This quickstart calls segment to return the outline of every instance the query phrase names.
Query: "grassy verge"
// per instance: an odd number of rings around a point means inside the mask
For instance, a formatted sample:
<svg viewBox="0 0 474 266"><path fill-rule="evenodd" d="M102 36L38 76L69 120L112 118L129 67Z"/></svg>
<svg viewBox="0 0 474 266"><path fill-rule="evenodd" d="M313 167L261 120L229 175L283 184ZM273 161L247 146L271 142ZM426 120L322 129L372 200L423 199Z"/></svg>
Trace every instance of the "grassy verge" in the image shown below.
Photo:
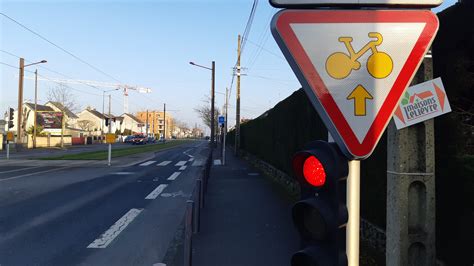
<svg viewBox="0 0 474 266"><path fill-rule="evenodd" d="M131 155L140 153L149 152L155 152L164 149L180 145L189 141L187 140L176 140L161 144L149 144L137 146L133 146L128 148L112 149L112 156L113 158ZM104 144L104 150L102 151L85 152L81 153L41 158L41 159L46 160L103 160L107 159L108 152Z"/></svg>

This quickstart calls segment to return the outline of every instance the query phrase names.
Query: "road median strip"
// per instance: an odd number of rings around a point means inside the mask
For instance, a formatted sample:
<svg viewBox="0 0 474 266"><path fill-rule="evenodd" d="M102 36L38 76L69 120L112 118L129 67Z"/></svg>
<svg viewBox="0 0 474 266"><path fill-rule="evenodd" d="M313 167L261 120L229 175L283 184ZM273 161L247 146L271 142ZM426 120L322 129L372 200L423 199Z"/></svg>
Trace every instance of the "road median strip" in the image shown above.
<svg viewBox="0 0 474 266"><path fill-rule="evenodd" d="M147 145L136 147L123 148L112 150L112 158L121 157L136 154L150 152L154 152L173 147L181 145L190 142L187 140L177 140L175 141L169 142L162 144L157 144ZM42 160L106 160L108 153L104 145L104 150L100 151L87 152L57 156L55 156L40 158Z"/></svg>

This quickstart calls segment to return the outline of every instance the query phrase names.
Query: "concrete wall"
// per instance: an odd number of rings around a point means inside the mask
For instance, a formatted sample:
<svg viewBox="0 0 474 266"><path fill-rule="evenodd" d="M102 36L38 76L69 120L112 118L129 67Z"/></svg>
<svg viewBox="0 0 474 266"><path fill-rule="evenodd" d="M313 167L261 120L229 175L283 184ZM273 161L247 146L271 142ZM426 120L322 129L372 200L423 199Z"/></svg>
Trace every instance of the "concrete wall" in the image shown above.
<svg viewBox="0 0 474 266"><path fill-rule="evenodd" d="M60 147L61 145L61 137L59 136L49 136L51 137L45 136L37 136L36 141L36 146L37 148L48 147ZM72 145L72 137L70 136L64 136L64 146L68 146ZM31 135L29 135L28 138L27 147L29 148L33 148L33 139Z"/></svg>

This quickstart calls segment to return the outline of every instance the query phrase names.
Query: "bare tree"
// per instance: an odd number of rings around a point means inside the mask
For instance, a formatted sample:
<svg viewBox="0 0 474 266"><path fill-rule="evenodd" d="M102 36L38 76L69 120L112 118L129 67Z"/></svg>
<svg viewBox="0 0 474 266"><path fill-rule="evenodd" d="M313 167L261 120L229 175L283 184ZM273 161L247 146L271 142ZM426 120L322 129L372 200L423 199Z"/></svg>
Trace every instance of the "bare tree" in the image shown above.
<svg viewBox="0 0 474 266"><path fill-rule="evenodd" d="M47 97L48 101L58 102L60 103L65 107L74 113L76 112L80 109L79 106L76 101L74 95L69 88L62 84L60 84L55 87L52 87L49 89Z"/></svg>
<svg viewBox="0 0 474 266"><path fill-rule="evenodd" d="M211 110L210 103L209 99L208 99L204 101L204 104L193 109L198 113L198 114L202 120L205 125L210 128L211 128ZM214 114L215 118L214 116L215 122L214 120L215 129L219 128L218 127L218 122L217 124L218 117L220 114L218 108L215 108Z"/></svg>
<svg viewBox="0 0 474 266"><path fill-rule="evenodd" d="M88 120L81 120L77 122L78 127L83 130L88 131L90 132L92 128L94 125L94 123L92 121Z"/></svg>

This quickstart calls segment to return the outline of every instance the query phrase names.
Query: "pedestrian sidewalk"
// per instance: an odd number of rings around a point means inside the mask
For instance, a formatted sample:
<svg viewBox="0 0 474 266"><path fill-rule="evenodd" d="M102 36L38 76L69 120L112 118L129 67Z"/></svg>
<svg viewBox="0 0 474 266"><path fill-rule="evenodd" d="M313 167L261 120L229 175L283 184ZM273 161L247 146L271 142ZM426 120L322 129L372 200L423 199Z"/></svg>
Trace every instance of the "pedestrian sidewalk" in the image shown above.
<svg viewBox="0 0 474 266"><path fill-rule="evenodd" d="M205 200L205 206L201 211L200 232L193 236L193 252L192 256L194 266L236 266L289 265L291 256L299 247L298 235L292 223L291 214L292 203L282 190L252 167L245 161L234 156L232 150L226 152L226 165L212 165ZM215 160L220 159L220 150L215 149L213 154Z"/></svg>

